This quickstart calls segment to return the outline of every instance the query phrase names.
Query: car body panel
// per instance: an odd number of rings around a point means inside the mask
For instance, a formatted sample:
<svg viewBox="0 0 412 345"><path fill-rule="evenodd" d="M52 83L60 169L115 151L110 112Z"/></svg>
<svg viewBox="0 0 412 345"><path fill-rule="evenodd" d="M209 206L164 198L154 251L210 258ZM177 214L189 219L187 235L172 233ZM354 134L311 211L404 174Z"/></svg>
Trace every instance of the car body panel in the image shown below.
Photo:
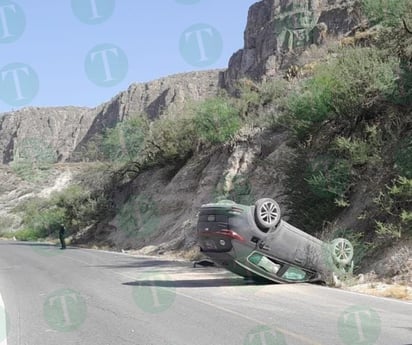
<svg viewBox="0 0 412 345"><path fill-rule="evenodd" d="M201 206L198 219L197 230L200 248L213 261L232 272L247 278L262 279L280 283L325 281L325 276L329 273L328 266L328 260L325 260L325 243L293 226L282 219L276 226L262 230L255 222L255 206L240 205L233 202L223 201L225 202L206 204Z"/></svg>

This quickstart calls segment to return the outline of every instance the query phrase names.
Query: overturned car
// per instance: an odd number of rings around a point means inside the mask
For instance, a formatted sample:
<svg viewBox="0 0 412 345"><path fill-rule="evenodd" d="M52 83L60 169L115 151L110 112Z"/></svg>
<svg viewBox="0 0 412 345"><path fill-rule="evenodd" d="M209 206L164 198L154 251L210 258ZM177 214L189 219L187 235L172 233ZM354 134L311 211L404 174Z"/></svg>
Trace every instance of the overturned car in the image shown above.
<svg viewBox="0 0 412 345"><path fill-rule="evenodd" d="M264 198L256 201L254 205L249 206L238 204L229 200L223 200L216 203L205 204L201 206L198 217L197 231L199 244L202 252L219 265L238 275L256 280L267 280L279 283L306 282L316 282L320 283L329 281L335 272L342 272L353 267L353 246L347 239L338 238L329 243L324 242L298 229L282 219L280 207L274 199Z"/></svg>

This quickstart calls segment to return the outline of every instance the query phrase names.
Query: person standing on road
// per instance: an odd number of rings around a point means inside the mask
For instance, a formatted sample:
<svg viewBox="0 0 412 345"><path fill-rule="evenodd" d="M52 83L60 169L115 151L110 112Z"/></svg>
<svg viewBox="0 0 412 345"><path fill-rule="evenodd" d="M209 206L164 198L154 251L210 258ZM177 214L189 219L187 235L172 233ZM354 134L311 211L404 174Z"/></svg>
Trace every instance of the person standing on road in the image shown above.
<svg viewBox="0 0 412 345"><path fill-rule="evenodd" d="M61 245L61 248L59 249L66 249L65 236L65 231L66 231L65 227L63 223L60 223L59 228L59 237Z"/></svg>

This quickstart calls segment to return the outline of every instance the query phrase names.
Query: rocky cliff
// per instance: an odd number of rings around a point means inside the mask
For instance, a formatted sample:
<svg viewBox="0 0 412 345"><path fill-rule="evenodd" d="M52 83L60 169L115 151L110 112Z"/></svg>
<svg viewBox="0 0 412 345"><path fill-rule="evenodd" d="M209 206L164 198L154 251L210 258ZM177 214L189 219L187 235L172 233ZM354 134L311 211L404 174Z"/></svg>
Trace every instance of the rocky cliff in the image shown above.
<svg viewBox="0 0 412 345"><path fill-rule="evenodd" d="M151 120L154 120L164 113L176 113L183 108L186 103L205 99L214 96L218 93L219 85L219 70L184 73L170 76L146 83L133 84L125 91L119 94L109 101L96 109L94 120L82 141L76 148L76 153L91 138L97 133L101 133L104 128L113 127L118 122L128 118L129 115L146 113Z"/></svg>
<svg viewBox="0 0 412 345"><path fill-rule="evenodd" d="M147 113L150 119L154 120L165 112L178 112L187 102L201 100L217 94L218 86L219 70L179 74L163 78L150 82L132 84L126 91L122 92L109 101L95 108L65 107L31 107L8 113L0 114L0 163L7 164L20 157L34 159L35 154L31 152L33 147L36 151L46 152L56 161L63 162L69 159L75 151L89 140L94 134L99 133L105 128L115 126L117 122L127 118L130 114Z"/></svg>
<svg viewBox="0 0 412 345"><path fill-rule="evenodd" d="M280 69L286 68L292 64L297 55L313 44L322 44L327 36L340 36L346 33L359 23L360 18L358 6L354 0L263 0L251 6L249 10L247 24L244 34L244 48L236 52L230 59L228 69L222 73L222 85L229 90L234 90L237 80L244 78L255 80L276 75Z"/></svg>
<svg viewBox="0 0 412 345"><path fill-rule="evenodd" d="M175 165L171 164L161 167L156 167L142 173L135 179L129 183L119 187L114 198L118 212L114 218L100 223L84 232L78 234L75 242L110 246L117 249L143 249L144 253L154 254L165 251L188 250L196 243L196 233L195 229L198 209L203 204L224 198L229 198L245 204L253 204L256 198L271 196L276 198L281 203L285 218L288 219L285 201L286 196L285 183L286 176L283 169L293 155L293 150L286 145L287 133L266 131L255 129L247 134L239 136L233 146L227 145L198 153L177 169ZM278 169L274 170L275 165Z"/></svg>
<svg viewBox="0 0 412 345"><path fill-rule="evenodd" d="M244 78L259 80L276 75L281 69L289 66L299 54L312 44L321 44L327 35L338 36L349 31L360 21L355 0L263 0L251 6L244 35L244 47L233 55L226 71L217 70L179 74L144 83L132 84L128 89L102 105L92 109L71 107L43 108L28 108L5 114L0 114L0 161L4 164L11 162L16 154L35 141L37 146L52 151L57 160L63 162L71 158L97 133L108 127L112 127L130 115L145 112L153 120L167 112L176 113L189 101L197 101L215 95L221 87L234 91L237 80Z"/></svg>
<svg viewBox="0 0 412 345"><path fill-rule="evenodd" d="M24 157L29 159L34 157L27 157L33 146L38 151L48 151L55 161L63 161L67 159L82 139L90 127L95 116L92 109L73 107L37 108L32 107L5 114L0 118L0 162L3 164L9 164L17 156Z"/></svg>

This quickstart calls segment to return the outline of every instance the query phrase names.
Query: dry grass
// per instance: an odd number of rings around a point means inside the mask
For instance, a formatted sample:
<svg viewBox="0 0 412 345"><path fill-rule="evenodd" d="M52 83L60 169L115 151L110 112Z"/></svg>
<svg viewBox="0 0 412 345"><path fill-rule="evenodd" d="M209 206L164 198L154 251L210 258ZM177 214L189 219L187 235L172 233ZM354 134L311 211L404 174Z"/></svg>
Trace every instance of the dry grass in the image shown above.
<svg viewBox="0 0 412 345"><path fill-rule="evenodd" d="M346 288L347 290L356 292L363 293L379 297L383 297L392 298L403 300L412 300L412 287L405 285L394 284L374 283L369 283L365 284L361 284Z"/></svg>
<svg viewBox="0 0 412 345"><path fill-rule="evenodd" d="M182 252L180 256L182 258L189 261L193 261L200 260L203 256L204 255L200 252L200 248L196 246L195 245L194 247Z"/></svg>

